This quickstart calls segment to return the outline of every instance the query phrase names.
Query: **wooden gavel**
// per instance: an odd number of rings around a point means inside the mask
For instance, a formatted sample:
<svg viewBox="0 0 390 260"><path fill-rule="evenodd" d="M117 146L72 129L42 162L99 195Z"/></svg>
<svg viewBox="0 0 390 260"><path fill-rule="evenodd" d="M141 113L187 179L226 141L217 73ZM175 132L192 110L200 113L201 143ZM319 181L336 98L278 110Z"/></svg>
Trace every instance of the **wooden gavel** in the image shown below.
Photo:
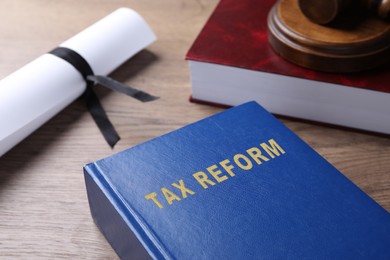
<svg viewBox="0 0 390 260"><path fill-rule="evenodd" d="M304 15L312 21L318 24L326 24L332 22L340 13L348 8L353 7L357 5L365 9L375 13L378 16L383 19L388 19L390 15L390 0L298 0L300 8Z"/></svg>

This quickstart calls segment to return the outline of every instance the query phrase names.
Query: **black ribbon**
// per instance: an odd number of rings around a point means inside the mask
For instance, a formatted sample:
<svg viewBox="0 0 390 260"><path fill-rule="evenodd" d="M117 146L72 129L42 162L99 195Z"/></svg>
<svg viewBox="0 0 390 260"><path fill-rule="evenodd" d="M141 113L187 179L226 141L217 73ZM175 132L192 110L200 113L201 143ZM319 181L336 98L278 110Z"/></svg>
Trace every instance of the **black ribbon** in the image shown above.
<svg viewBox="0 0 390 260"><path fill-rule="evenodd" d="M140 101L145 102L156 100L158 98L147 93L128 86L105 76L95 75L91 67L85 59L78 53L68 48L62 47L58 47L49 52L50 53L70 63L75 69L81 73L86 82L87 86L86 90L83 95L88 109L94 120L108 144L112 147L118 142L120 138L117 132L108 117L97 96L92 88L95 84L99 84L105 87L132 97Z"/></svg>

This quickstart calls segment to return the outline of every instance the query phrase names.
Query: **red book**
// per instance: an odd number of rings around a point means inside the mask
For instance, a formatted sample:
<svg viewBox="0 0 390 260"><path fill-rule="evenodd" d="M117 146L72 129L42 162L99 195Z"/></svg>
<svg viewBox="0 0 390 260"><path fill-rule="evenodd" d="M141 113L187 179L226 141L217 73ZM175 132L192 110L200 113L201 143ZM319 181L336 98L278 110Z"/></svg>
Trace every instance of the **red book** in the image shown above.
<svg viewBox="0 0 390 260"><path fill-rule="evenodd" d="M268 42L267 29L267 15L276 0L222 0L218 5L185 57L189 61L192 85L192 101L227 105L232 106L251 100L256 100L272 113L350 127L382 133L390 134L390 68L389 64L374 70L357 73L341 74L319 72L303 68L286 61L275 53Z"/></svg>

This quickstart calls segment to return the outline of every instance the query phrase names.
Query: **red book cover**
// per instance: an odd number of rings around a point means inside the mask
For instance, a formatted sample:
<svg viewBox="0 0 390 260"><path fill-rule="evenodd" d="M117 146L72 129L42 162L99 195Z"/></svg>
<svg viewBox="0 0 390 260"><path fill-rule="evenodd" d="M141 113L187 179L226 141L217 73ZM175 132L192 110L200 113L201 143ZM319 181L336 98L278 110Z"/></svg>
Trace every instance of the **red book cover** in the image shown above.
<svg viewBox="0 0 390 260"><path fill-rule="evenodd" d="M293 64L285 60L276 54L268 42L267 33L267 19L268 13L276 1L274 0L222 0L218 5L187 54L186 59L235 67L296 77L348 86L385 92L390 93L390 68L389 64L373 70L358 73L340 74L319 72L303 68Z"/></svg>

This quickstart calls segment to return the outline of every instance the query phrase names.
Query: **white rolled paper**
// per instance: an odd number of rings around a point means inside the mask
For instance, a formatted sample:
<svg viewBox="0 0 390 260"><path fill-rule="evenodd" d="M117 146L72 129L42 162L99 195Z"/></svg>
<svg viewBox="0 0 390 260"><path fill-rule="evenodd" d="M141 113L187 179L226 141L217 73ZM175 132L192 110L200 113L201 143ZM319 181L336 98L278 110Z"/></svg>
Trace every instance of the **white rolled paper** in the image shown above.
<svg viewBox="0 0 390 260"><path fill-rule="evenodd" d="M51 54L44 54L0 81L0 156L1 156L77 98L86 90L86 83L80 73L68 62ZM80 54L89 64L96 75L107 75L135 54L154 41L156 37L150 28L141 16L133 10L126 8L120 8L68 40L59 45L73 50Z"/></svg>

